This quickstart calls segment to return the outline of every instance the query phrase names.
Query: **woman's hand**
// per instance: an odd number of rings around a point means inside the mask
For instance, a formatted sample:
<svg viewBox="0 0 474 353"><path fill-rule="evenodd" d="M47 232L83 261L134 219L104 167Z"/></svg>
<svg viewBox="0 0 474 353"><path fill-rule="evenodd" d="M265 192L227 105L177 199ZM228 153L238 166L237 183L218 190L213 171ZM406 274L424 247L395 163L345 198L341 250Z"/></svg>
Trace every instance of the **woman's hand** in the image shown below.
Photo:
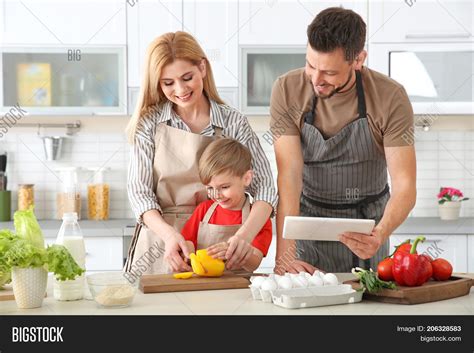
<svg viewBox="0 0 474 353"><path fill-rule="evenodd" d="M241 269L246 262L250 259L253 253L253 248L248 242L237 235L234 235L227 241L228 245L226 252L225 258L227 259L226 268L232 270Z"/></svg>
<svg viewBox="0 0 474 353"><path fill-rule="evenodd" d="M192 271L190 265L185 262L183 258L189 258L189 249L183 236L177 232L173 229L164 237L165 247L164 259L170 266L173 272Z"/></svg>

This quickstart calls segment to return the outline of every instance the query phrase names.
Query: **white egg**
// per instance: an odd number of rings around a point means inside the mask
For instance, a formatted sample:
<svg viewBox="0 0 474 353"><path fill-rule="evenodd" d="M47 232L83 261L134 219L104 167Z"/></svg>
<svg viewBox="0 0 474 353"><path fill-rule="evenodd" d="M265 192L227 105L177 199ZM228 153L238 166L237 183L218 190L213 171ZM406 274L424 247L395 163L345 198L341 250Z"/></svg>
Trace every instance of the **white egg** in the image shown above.
<svg viewBox="0 0 474 353"><path fill-rule="evenodd" d="M312 275L307 272L305 272L301 271L303 272L299 272L299 276L304 277L302 278L309 279L311 276Z"/></svg>
<svg viewBox="0 0 474 353"><path fill-rule="evenodd" d="M326 273L323 279L324 285L338 285L339 283L337 277L332 273Z"/></svg>
<svg viewBox="0 0 474 353"><path fill-rule="evenodd" d="M276 282L271 278L267 278L261 285L261 289L264 290L273 290L277 289L278 286Z"/></svg>
<svg viewBox="0 0 474 353"><path fill-rule="evenodd" d="M278 288L283 289L289 289L293 288L293 284L292 280L288 277L281 277L280 279L279 277L277 284L278 284Z"/></svg>
<svg viewBox="0 0 474 353"><path fill-rule="evenodd" d="M308 286L308 282L305 278L298 276L293 276L295 277L291 278L293 285L294 288L305 288Z"/></svg>
<svg viewBox="0 0 474 353"><path fill-rule="evenodd" d="M315 270L314 274L313 272L313 277L321 277L319 278L323 279L324 273L318 270Z"/></svg>
<svg viewBox="0 0 474 353"><path fill-rule="evenodd" d="M261 276L255 276L251 282L252 283L252 287L256 288L260 288L262 284L266 279L265 277Z"/></svg>
<svg viewBox="0 0 474 353"><path fill-rule="evenodd" d="M318 276L313 276L308 280L309 282L309 286L323 286L324 284L323 280Z"/></svg>

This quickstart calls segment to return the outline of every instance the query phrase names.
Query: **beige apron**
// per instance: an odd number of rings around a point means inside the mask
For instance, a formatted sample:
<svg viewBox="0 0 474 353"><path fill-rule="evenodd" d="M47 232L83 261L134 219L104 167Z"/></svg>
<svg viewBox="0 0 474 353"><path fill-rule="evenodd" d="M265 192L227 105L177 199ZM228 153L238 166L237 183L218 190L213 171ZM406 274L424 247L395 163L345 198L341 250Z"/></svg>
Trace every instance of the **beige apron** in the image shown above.
<svg viewBox="0 0 474 353"><path fill-rule="evenodd" d="M202 221L200 222L197 239L197 249L205 249L214 244L227 241L231 237L238 231L241 226L241 224L233 225L223 225L209 224L209 221L216 208L219 204L215 201L207 211ZM246 196L246 200L242 209L242 224L247 220L248 216L250 212L250 203L249 198L250 197Z"/></svg>
<svg viewBox="0 0 474 353"><path fill-rule="evenodd" d="M155 153L153 169L153 176L154 190L159 204L162 209L164 221L180 232L198 204L208 199L206 189L199 179L198 163L204 149L216 138L222 137L222 129L214 126L215 136L204 136L169 126L170 120L167 124L163 123L158 124L155 137ZM137 224L130 246L124 270L138 276L145 274L171 273L171 269L163 258L165 246L163 241L160 237L150 230Z"/></svg>

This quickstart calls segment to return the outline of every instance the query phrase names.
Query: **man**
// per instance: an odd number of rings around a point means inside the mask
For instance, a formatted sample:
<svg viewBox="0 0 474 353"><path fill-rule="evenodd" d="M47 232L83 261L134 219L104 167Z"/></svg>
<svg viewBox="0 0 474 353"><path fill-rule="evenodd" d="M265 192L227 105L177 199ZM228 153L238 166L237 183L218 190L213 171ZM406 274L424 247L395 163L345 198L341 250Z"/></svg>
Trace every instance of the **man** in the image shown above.
<svg viewBox="0 0 474 353"><path fill-rule="evenodd" d="M388 255L389 236L407 217L416 200L416 162L413 141L413 112L404 87L388 77L363 66L367 53L364 49L366 26L361 17L353 11L340 8L328 8L317 15L307 30L308 40L305 68L293 70L278 78L273 87L271 102L271 132L279 131L274 144L278 170L279 205L277 211L277 251L275 272L312 272L317 268L331 272L347 272L356 266L376 268L379 261ZM298 240L294 241L282 239L284 217L295 215L319 217L358 218L375 219L376 225L370 236L358 233L341 234L338 242ZM387 181L387 168L391 178L391 193Z"/></svg>

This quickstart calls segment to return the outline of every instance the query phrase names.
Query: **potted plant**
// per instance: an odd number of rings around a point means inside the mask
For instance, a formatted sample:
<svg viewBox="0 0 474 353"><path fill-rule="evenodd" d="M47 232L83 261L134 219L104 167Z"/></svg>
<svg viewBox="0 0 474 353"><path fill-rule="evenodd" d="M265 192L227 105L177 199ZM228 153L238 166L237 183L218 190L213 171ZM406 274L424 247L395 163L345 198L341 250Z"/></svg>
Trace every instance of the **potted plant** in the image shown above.
<svg viewBox="0 0 474 353"><path fill-rule="evenodd" d="M16 234L8 230L0 230L0 288L11 281L16 302L19 308L35 308L41 306L45 295L47 283L47 273L52 271L58 280L64 280L73 279L84 272L77 264L65 246L57 245L45 247L42 233L32 209L24 211L17 211L14 216L14 221Z"/></svg>
<svg viewBox="0 0 474 353"><path fill-rule="evenodd" d="M461 201L465 201L469 198L465 198L462 192L458 189L453 188L449 187L441 187L438 195L439 213L441 220L456 220L459 218L461 205Z"/></svg>

